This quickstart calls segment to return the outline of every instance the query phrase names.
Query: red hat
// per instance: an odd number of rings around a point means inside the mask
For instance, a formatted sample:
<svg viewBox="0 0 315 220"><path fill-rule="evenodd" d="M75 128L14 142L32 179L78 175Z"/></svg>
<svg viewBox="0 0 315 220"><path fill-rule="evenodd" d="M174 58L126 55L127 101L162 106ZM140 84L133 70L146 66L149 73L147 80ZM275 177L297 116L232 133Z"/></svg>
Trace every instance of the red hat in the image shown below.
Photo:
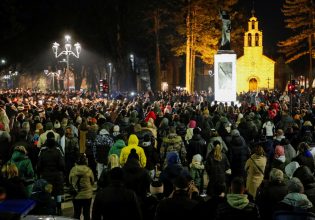
<svg viewBox="0 0 315 220"><path fill-rule="evenodd" d="M92 124L96 124L97 123L97 119L96 118L92 118L91 121Z"/></svg>
<svg viewBox="0 0 315 220"><path fill-rule="evenodd" d="M277 145L275 149L275 158L279 158L280 156L284 156L285 155L284 148L283 146L279 145Z"/></svg>
<svg viewBox="0 0 315 220"><path fill-rule="evenodd" d="M190 120L188 126L190 128L195 128L196 126L196 121L194 120Z"/></svg>

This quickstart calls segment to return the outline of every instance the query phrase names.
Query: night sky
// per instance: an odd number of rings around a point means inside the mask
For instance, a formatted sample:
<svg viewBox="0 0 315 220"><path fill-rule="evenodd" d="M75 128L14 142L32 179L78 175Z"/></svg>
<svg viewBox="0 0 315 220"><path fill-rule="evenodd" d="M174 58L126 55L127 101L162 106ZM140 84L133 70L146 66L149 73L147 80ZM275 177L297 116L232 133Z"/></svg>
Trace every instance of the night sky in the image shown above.
<svg viewBox="0 0 315 220"><path fill-rule="evenodd" d="M102 13L106 13L106 3L111 0L31 0L27 1L11 0L0 0L0 22L2 29L2 35L0 38L0 57L6 58L12 62L30 62L35 59L43 59L48 56L52 57L51 45L54 41L61 42L65 33L69 33L75 41L79 41L84 49L98 54L102 57L105 53L106 47L99 42L99 33L107 29L98 25L97 18L102 17ZM279 40L283 40L286 33L283 22L283 17L281 12L282 0L266 1L268 0L255 0L255 8L256 14L260 23L260 28L263 32L264 36L264 50L267 55L275 58L278 56L276 44ZM248 19L253 5L252 0L239 0L239 7L243 7L247 13ZM100 4L105 8L98 8Z"/></svg>

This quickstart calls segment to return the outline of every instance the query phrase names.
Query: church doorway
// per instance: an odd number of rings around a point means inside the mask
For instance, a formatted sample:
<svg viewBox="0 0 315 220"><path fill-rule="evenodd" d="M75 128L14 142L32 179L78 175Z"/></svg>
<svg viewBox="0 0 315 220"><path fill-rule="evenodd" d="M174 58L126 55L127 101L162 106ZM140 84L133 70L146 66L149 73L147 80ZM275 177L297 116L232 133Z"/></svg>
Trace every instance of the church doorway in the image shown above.
<svg viewBox="0 0 315 220"><path fill-rule="evenodd" d="M258 85L257 79L255 78L251 78L249 81L249 91L257 91Z"/></svg>

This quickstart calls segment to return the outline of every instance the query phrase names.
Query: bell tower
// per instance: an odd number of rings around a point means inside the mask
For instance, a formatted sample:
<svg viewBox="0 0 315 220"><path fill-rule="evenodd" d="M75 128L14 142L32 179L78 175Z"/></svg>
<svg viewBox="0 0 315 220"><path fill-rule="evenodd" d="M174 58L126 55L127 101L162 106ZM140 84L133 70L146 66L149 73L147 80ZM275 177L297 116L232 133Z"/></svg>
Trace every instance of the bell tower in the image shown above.
<svg viewBox="0 0 315 220"><path fill-rule="evenodd" d="M253 55L262 54L263 52L263 47L262 40L263 36L261 31L259 31L258 26L259 28L259 23L257 19L257 17L255 17L255 12L256 11L252 10L252 17L249 19L248 24L248 30L244 35L244 55L249 54Z"/></svg>

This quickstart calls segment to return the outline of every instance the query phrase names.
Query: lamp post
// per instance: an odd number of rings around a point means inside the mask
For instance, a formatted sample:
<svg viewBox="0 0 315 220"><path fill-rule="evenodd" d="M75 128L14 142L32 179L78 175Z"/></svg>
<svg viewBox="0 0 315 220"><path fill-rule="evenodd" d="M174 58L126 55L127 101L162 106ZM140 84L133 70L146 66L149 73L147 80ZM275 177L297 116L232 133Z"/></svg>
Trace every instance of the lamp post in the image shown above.
<svg viewBox="0 0 315 220"><path fill-rule="evenodd" d="M75 50L73 52L72 48L73 48L71 41L71 37L68 35L66 35L65 38L64 50L62 50L59 54L58 51L60 44L56 42L54 43L53 44L52 48L56 58L60 57L61 55L65 55L66 57L66 70L68 74L67 81L67 85L69 92L70 90L70 84L69 65L69 56L72 55L78 59L81 52L81 46L79 43L75 43L74 46Z"/></svg>
<svg viewBox="0 0 315 220"><path fill-rule="evenodd" d="M45 75L47 76L51 76L52 78L52 84L53 92L55 90L55 86L54 82L55 76L57 76L57 80L60 75L61 71L59 70L56 72L49 72L48 70L44 70Z"/></svg>

